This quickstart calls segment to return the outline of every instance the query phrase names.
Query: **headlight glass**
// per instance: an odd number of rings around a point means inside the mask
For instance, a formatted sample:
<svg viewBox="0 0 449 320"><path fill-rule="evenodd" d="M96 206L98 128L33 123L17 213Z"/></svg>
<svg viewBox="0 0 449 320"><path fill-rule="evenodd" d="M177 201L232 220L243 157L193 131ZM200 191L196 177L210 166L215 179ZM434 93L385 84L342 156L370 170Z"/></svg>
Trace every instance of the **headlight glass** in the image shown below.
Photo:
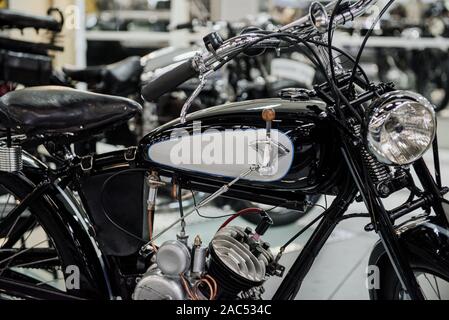
<svg viewBox="0 0 449 320"><path fill-rule="evenodd" d="M400 91L396 91L387 94L378 99L371 109L368 126L367 142L370 150L380 162L390 165L405 165L410 164L421 158L430 147L435 137L436 131L436 118L433 106L429 101L422 96L412 92Z"/></svg>

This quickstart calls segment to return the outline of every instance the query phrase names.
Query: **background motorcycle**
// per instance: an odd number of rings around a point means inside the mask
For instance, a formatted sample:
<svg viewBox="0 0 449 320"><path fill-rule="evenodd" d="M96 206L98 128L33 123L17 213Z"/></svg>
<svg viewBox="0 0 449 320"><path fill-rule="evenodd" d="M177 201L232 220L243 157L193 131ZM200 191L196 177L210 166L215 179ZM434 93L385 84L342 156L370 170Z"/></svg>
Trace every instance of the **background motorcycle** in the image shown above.
<svg viewBox="0 0 449 320"><path fill-rule="evenodd" d="M0 96L15 89L19 85L27 86L57 84L62 84L58 74L53 73L52 58L48 51L61 51L64 49L57 44L58 40L58 35L62 29L64 22L63 16L61 12L54 8L48 10L48 16L44 17L24 14L4 9L0 10L0 28L4 30L32 28L38 32L40 30L46 30L48 37L48 41L44 43L35 43L11 39L6 36L0 36L0 43L1 67L0 80Z"/></svg>
<svg viewBox="0 0 449 320"><path fill-rule="evenodd" d="M420 49L396 48L376 48L374 55L375 63L378 67L378 75L380 80L384 82L394 81L399 89L413 88L431 101L436 107L437 112L446 108L449 103L449 57L447 49L431 48ZM402 5L398 5L380 25L380 30L376 30L377 36L398 37L418 41L422 38L436 38L449 36L448 12L444 2L439 1L430 4L423 14L420 24L407 24L406 11ZM368 30L357 30L362 36Z"/></svg>

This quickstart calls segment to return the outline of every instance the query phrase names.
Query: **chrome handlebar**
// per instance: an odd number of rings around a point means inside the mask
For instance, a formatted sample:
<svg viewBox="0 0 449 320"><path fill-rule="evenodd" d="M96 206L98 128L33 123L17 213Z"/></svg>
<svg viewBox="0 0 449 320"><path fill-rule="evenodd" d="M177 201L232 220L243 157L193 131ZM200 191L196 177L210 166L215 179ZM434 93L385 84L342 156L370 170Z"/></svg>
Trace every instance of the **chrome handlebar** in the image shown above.
<svg viewBox="0 0 449 320"><path fill-rule="evenodd" d="M196 60L198 70L202 73L202 68L208 71L212 69L215 64L240 51L250 44L259 41L265 34L251 33L238 36L225 41L219 49L212 53L205 51L200 58ZM340 25L344 25L346 22L351 21L365 13L370 7L378 2L378 0L359 0L354 3L346 10L335 16L332 28L335 28ZM312 25L309 14L279 29L279 32L291 32L296 35L319 36L322 34ZM258 47L272 48L276 48L276 43L280 44L281 40L264 40L258 43ZM335 1L325 7L328 14L332 9L335 3ZM201 66L197 63L200 62Z"/></svg>
<svg viewBox="0 0 449 320"><path fill-rule="evenodd" d="M224 42L216 51L199 53L193 58L192 62L194 69L199 72L200 84L192 95L183 106L181 113L181 123L186 122L187 113L193 100L197 97L204 87L207 79L213 72L216 67L229 61L232 56L241 52L248 47L252 46L257 43L257 46L261 48L278 48L282 41L271 38L269 39L262 39L267 34L259 33L248 33L230 39ZM342 25L349 21L351 21L365 13L374 4L379 0L358 0L350 6L346 11L342 12L335 16L332 28ZM311 20L311 14L279 29L279 33L288 32L295 34L297 36L306 35L309 37L319 36L323 33L316 29ZM332 3L324 8L323 13L329 15L330 10L334 7Z"/></svg>
<svg viewBox="0 0 449 320"><path fill-rule="evenodd" d="M346 22L351 21L364 14L367 10L378 2L378 0L359 0L354 3L345 11L338 14L334 17L334 26L331 28L335 28L340 25L344 25ZM297 20L285 26L280 29L282 31L287 31L291 29L299 29L299 32L304 33L312 33L316 31L310 22L310 14ZM325 7L329 15L334 6L335 1Z"/></svg>

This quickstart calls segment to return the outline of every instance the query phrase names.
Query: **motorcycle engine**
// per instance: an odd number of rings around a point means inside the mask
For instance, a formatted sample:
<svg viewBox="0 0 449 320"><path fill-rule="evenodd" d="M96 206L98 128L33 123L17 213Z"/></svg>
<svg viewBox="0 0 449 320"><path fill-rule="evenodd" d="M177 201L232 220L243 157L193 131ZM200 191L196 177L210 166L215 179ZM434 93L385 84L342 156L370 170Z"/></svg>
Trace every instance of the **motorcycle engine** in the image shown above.
<svg viewBox="0 0 449 320"><path fill-rule="evenodd" d="M285 268L277 264L268 244L262 241L259 235L248 228L235 227L231 226L220 229L206 248L197 235L192 246L188 246L185 240L168 241L161 245L153 258L153 263L138 283L133 294L133 300L184 300L229 299L260 299L263 292L263 285L268 276L276 275L281 277Z"/></svg>

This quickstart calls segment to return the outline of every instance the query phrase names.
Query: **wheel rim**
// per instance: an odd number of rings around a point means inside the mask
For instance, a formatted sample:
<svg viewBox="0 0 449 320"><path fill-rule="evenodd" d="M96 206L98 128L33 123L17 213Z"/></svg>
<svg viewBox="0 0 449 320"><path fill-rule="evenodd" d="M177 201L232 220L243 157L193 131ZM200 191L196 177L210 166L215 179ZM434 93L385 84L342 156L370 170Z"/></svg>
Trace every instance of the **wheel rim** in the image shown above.
<svg viewBox="0 0 449 320"><path fill-rule="evenodd" d="M46 232L36 217L27 209L21 214L10 224L4 225L1 223L12 211L20 202L16 196L8 191L0 196L0 298L5 299L30 298L39 298L25 292L23 288L27 287L29 292L46 291L46 296L50 296L53 291L55 295L67 293L66 284L61 261L51 238ZM17 289L14 288L16 283Z"/></svg>
<svg viewBox="0 0 449 320"><path fill-rule="evenodd" d="M417 281L425 300L449 300L449 281L446 280L431 272L423 271L414 271ZM399 300L410 300L410 298L406 292L402 287L399 291L398 296Z"/></svg>

